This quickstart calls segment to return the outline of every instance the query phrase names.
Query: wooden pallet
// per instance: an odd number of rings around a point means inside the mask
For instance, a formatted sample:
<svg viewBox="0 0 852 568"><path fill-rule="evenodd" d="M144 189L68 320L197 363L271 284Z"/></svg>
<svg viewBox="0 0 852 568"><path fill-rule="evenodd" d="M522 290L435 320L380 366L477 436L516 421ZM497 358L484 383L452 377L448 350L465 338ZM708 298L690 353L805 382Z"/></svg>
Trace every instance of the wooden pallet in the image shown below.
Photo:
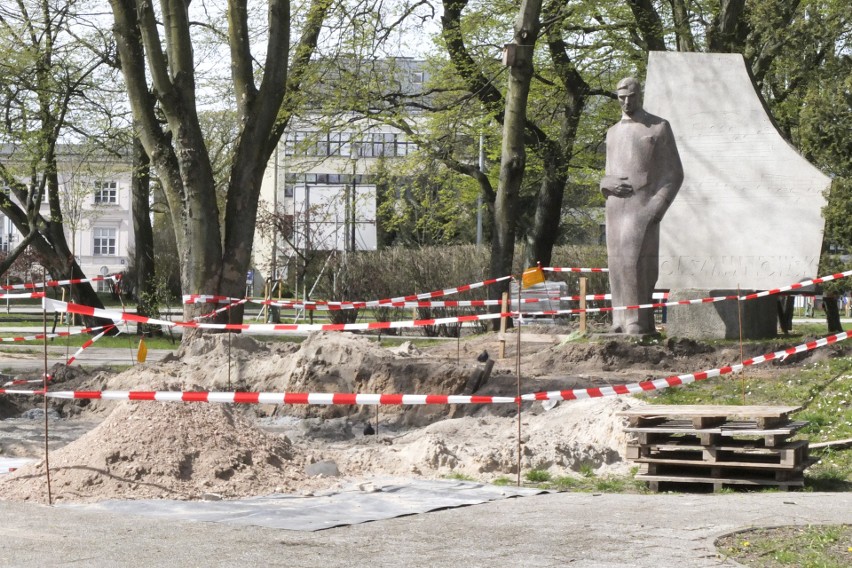
<svg viewBox="0 0 852 568"><path fill-rule="evenodd" d="M694 429L705 429L714 427L738 418L749 422L753 422L758 429L769 429L789 421L789 415L802 407L788 406L738 406L716 405L647 405L619 412L618 414L627 417L631 427L651 426L659 424L668 420L689 419Z"/></svg>
<svg viewBox="0 0 852 568"><path fill-rule="evenodd" d="M624 429L636 439L627 445L627 458L641 466L637 479L646 481L652 490L673 486L710 486L714 491L727 487L773 487L784 490L802 487L804 483L804 470L814 462L809 455L809 446L806 440L790 441L790 437L808 423L801 421L792 421L789 416L799 407L779 407L757 406L743 407L721 406L672 406L650 405L619 413L628 417L629 426Z"/></svg>
<svg viewBox="0 0 852 568"><path fill-rule="evenodd" d="M743 477L737 478L720 478L696 476L686 476L682 475L672 476L645 474L637 474L635 478L646 482L649 489L656 492L669 490L678 491L693 489L710 489L715 492L732 488L773 488L783 491L788 491L801 488L805 485L803 479L785 481Z"/></svg>
<svg viewBox="0 0 852 568"><path fill-rule="evenodd" d="M704 445L682 440L673 440L666 443L628 444L626 458L641 463L719 464L727 467L758 468L764 467L793 468L807 460L809 456L809 446L807 441L801 440L778 446L767 447L761 443L738 440L732 440L728 443Z"/></svg>
<svg viewBox="0 0 852 568"><path fill-rule="evenodd" d="M776 446L784 443L799 430L808 424L804 421L792 421L774 428L766 429L759 428L755 423L747 421L730 421L714 428L695 428L691 421L685 420L670 420L655 426L629 427L625 428L626 433L636 433L640 444L648 444L676 437L686 437L691 436L703 445L720 444L722 439L743 437L754 438L762 438L767 446Z"/></svg>

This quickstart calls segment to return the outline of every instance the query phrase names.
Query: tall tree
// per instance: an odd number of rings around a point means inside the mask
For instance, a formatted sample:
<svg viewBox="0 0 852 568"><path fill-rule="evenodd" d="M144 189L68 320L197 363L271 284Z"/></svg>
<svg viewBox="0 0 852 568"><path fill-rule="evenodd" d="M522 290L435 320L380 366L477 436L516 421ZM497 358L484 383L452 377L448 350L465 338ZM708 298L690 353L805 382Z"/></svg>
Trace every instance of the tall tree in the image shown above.
<svg viewBox="0 0 852 568"><path fill-rule="evenodd" d="M64 229L59 168L62 137L82 128L75 121L90 102L84 92L96 89L103 61L84 47L89 43L98 41L98 35L82 33L89 29L77 11L83 3L72 0L56 3L16 0L13 6L7 3L0 7L0 98L4 118L0 135L4 150L0 163L0 181L10 191L0 194L0 209L24 236L12 258L29 246L33 247L50 275L56 279L85 278L67 242ZM100 300L89 283L72 287L73 298L80 303L102 307Z"/></svg>
<svg viewBox="0 0 852 568"><path fill-rule="evenodd" d="M199 118L194 39L202 29L194 26L189 13L189 3L182 0L161 0L159 13L152 3L141 0L110 0L115 23L114 31L130 103L140 138L165 194L175 230L181 266L183 292L241 296L251 256L261 180L269 158L287 125L293 106L297 104L300 86L330 6L330 0L315 0L306 6L302 33L291 56L290 47L292 20L289 0L268 0L265 46L253 45L250 29L250 13L248 0L230 0L227 4L227 29L220 34L229 53L234 104L237 112L238 136L234 147L222 220L216 198L214 169ZM185 317L191 317L204 306L185 306ZM253 50L265 51L261 67Z"/></svg>
<svg viewBox="0 0 852 568"><path fill-rule="evenodd" d="M494 207L494 223L491 252L491 275L512 273L517 217L517 203L526 167L526 143L525 138L527 105L534 68L533 58L540 27L541 0L523 0L515 24L513 42L504 46L504 63L509 67L508 86L506 91L499 182Z"/></svg>

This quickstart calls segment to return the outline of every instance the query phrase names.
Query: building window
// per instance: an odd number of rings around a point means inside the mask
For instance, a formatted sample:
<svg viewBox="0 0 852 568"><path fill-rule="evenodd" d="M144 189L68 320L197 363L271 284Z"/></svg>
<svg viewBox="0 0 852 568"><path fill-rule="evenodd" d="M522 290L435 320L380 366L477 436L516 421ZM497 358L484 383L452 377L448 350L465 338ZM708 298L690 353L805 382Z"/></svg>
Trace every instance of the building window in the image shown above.
<svg viewBox="0 0 852 568"><path fill-rule="evenodd" d="M116 243L117 239L116 234L117 232L115 228L104 228L96 227L94 230L94 241L93 254L96 256L116 256Z"/></svg>
<svg viewBox="0 0 852 568"><path fill-rule="evenodd" d="M330 155L330 146L329 142L328 135L321 133L317 133L316 138L315 150L313 155L321 157L325 157Z"/></svg>
<svg viewBox="0 0 852 568"><path fill-rule="evenodd" d="M424 72L422 71L414 71L416 72L412 72L412 83L416 85L421 85L424 81Z"/></svg>
<svg viewBox="0 0 852 568"><path fill-rule="evenodd" d="M309 133L305 131L295 131L287 134L285 141L285 156L305 156L309 155L309 149L306 142L309 138Z"/></svg>
<svg viewBox="0 0 852 568"><path fill-rule="evenodd" d="M94 202L97 204L117 204L117 182L113 181L94 181Z"/></svg>
<svg viewBox="0 0 852 568"><path fill-rule="evenodd" d="M350 155L349 143L350 133L331 133L328 135L329 141L329 146L328 144L329 151L328 156L336 156L349 157Z"/></svg>

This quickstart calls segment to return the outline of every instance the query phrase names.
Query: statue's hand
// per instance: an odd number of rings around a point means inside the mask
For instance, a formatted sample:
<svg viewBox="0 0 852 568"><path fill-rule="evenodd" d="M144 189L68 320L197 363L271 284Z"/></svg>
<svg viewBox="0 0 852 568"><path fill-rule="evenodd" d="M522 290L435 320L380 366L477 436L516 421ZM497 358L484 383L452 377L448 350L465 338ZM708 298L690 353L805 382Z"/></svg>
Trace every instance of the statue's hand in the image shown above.
<svg viewBox="0 0 852 568"><path fill-rule="evenodd" d="M602 179L600 184L601 190L604 196L627 197L631 196L634 192L633 186L628 182L628 178L625 176L605 175Z"/></svg>

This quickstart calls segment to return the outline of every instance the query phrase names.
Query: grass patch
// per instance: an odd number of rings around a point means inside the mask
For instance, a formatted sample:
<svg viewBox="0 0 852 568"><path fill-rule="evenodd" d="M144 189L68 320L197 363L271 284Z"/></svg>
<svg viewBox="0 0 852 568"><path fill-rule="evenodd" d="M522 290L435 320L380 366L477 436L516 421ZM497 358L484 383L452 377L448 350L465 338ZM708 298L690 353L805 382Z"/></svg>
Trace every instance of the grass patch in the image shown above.
<svg viewBox="0 0 852 568"><path fill-rule="evenodd" d="M550 481L551 475L548 471L544 470L535 469L527 472L524 476L526 480L532 483L542 483Z"/></svg>
<svg viewBox="0 0 852 568"><path fill-rule="evenodd" d="M792 526L747 530L722 537L716 541L717 551L727 558L731 558L744 565L757 568L809 567L818 568L840 568L852 565L852 525L823 525L821 526Z"/></svg>
<svg viewBox="0 0 852 568"><path fill-rule="evenodd" d="M569 475L559 476L553 476L547 472L543 472L546 476L535 475L530 480L531 474L541 470L531 470L525 477L530 484L540 489L564 492L609 493L648 493L645 482L637 481L634 477L638 468L634 468L629 475L610 475L599 477L594 474L577 477Z"/></svg>
<svg viewBox="0 0 852 568"><path fill-rule="evenodd" d="M117 336L103 336L92 345L103 348L128 349L132 346L135 351L139 344L140 337L133 335L119 335ZM49 349L70 347L78 348L91 339L94 335L84 334L70 336L48 339L47 344ZM23 353L36 352L40 353L43 349L43 340L33 340L22 344L15 341L15 348L8 343L0 343L0 350L5 349L10 352ZM180 343L180 338L176 336L173 342L167 335L163 337L145 337L145 343L148 349L155 349L176 350ZM4 334L5 337L23 336L19 334ZM35 333L41 334L41 329ZM27 347L19 347L24 344Z"/></svg>
<svg viewBox="0 0 852 568"><path fill-rule="evenodd" d="M446 479L462 481L472 481L470 482L477 481L473 477L466 474L461 473L457 472L453 472L443 477Z"/></svg>

